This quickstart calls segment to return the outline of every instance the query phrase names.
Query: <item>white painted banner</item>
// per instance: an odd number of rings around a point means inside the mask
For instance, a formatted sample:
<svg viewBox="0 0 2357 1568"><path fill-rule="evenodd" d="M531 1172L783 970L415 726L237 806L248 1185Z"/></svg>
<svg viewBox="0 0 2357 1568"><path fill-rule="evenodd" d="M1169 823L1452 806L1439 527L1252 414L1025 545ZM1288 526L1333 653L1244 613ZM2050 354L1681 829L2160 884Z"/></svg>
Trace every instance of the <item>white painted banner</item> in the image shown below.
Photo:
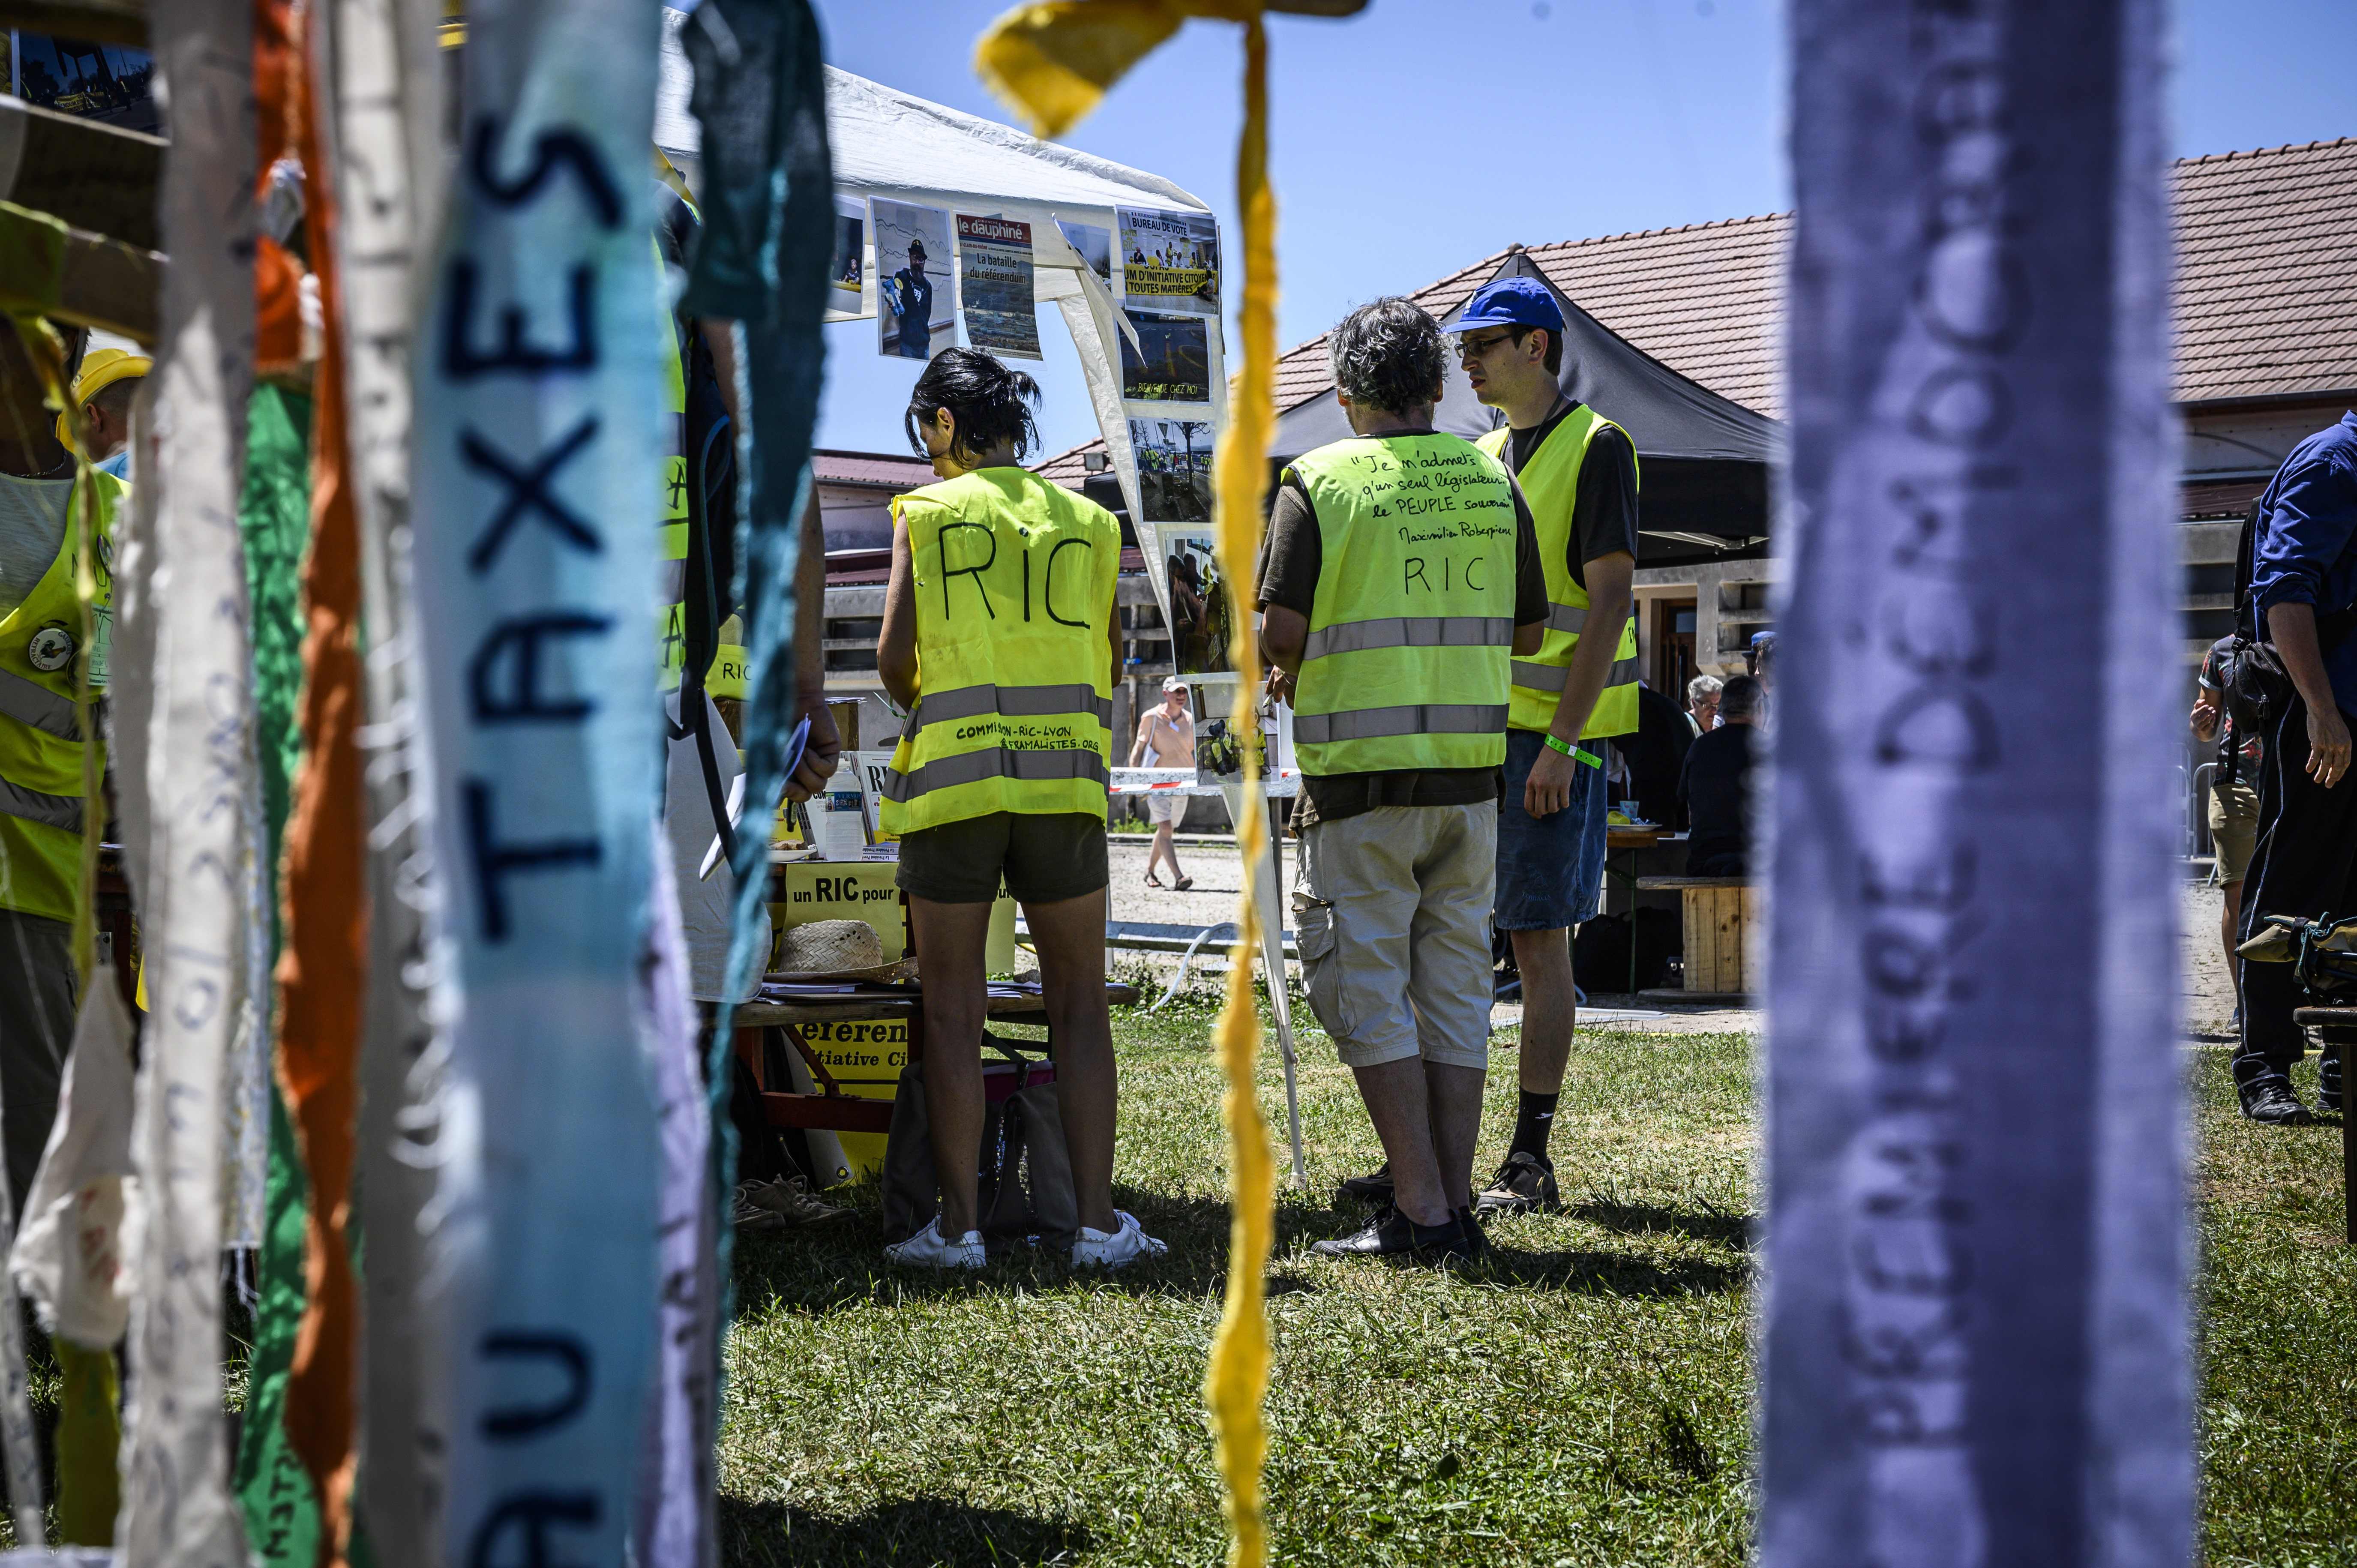
<svg viewBox="0 0 2357 1568"><path fill-rule="evenodd" d="M250 7L240 0L188 0L151 10L151 40L168 138L158 199L167 268L131 531L117 552L115 689L130 697L114 720L138 733L114 757L126 834L143 931L149 1001L131 1141L138 1181L126 1219L124 1251L133 1270L118 1546L125 1568L242 1568L242 1517L228 1491L220 1267L227 1065L249 978L248 801L255 793L247 591L237 513L253 349L254 136Z"/></svg>

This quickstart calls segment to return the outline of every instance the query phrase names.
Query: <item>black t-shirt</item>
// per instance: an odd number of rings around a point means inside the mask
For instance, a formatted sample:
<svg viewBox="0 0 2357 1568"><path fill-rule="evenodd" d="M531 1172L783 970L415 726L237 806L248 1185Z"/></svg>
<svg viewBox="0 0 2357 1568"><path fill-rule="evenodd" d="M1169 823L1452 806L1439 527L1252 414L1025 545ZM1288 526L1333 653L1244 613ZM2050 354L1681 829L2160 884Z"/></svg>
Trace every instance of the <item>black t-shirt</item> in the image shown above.
<svg viewBox="0 0 2357 1568"><path fill-rule="evenodd" d="M1297 830L1321 821L1340 820L1381 806L1434 806L1468 804L1497 798L1501 786L1501 768L1395 770L1306 777L1292 821ZM1322 542L1314 508L1304 484L1288 468L1279 488L1257 568L1259 607L1281 606L1310 618L1322 562ZM1538 554L1534 521L1518 486L1512 487L1516 520L1514 621L1519 627L1544 620L1549 613L1544 576ZM1433 434L1427 430L1396 433L1405 435Z"/></svg>
<svg viewBox="0 0 2357 1568"><path fill-rule="evenodd" d="M1582 463L1574 506L1567 564L1573 580L1585 589L1585 564L1616 552L1636 556L1638 549L1638 474L1633 446L1618 427L1605 424L1594 431ZM1583 404L1569 402L1533 429L1511 432L1503 454L1509 470L1518 475L1554 431Z"/></svg>
<svg viewBox="0 0 2357 1568"><path fill-rule="evenodd" d="M1716 875L1695 869L1717 856L1748 854L1748 806L1755 750L1755 725L1729 723L1696 737L1687 752L1678 787L1678 795L1689 816L1688 874Z"/></svg>

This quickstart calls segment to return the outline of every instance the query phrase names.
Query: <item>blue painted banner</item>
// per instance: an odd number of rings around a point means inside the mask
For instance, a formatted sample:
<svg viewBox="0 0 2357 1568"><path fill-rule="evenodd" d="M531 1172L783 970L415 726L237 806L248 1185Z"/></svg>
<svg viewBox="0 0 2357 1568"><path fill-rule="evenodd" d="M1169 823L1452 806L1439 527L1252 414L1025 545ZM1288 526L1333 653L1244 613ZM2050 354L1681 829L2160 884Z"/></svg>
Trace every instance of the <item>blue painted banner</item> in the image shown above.
<svg viewBox="0 0 2357 1568"><path fill-rule="evenodd" d="M2176 694L2182 682L2166 328L2168 270L2158 0L1794 0L1792 116L1797 210L1787 330L1792 436L1775 708L1761 1557L1767 1567L2178 1564L2190 1559L2193 1477L2178 1018Z"/></svg>
<svg viewBox="0 0 2357 1568"><path fill-rule="evenodd" d="M626 1559L645 1413L656 1370L659 1151L650 1041L642 1034L655 794L655 532L663 448L649 154L661 13L644 0L493 0L469 6L457 160L416 351L414 522L418 649L425 677L436 850L447 900L448 1050L425 1292L447 1353L432 1409L447 1444L442 1539L453 1567L531 1563L618 1568Z"/></svg>

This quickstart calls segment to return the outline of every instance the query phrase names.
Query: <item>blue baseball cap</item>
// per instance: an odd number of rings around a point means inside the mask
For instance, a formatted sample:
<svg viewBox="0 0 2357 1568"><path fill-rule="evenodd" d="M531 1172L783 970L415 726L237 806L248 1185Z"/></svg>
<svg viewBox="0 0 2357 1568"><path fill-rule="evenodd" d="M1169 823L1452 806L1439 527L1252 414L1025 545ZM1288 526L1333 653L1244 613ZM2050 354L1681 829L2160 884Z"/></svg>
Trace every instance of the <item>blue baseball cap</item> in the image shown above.
<svg viewBox="0 0 2357 1568"><path fill-rule="evenodd" d="M1464 313L1448 330L1460 333L1486 327L1518 327L1544 328L1561 335L1566 329L1565 318L1550 289L1541 281L1522 274L1496 278L1478 290L1469 301Z"/></svg>

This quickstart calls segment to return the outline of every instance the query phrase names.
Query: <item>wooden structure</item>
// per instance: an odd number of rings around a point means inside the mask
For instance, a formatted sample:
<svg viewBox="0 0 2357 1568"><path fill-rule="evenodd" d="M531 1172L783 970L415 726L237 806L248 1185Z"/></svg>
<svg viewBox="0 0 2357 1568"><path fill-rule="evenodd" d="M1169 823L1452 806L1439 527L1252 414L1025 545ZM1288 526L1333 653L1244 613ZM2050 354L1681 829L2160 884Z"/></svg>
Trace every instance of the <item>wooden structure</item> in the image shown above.
<svg viewBox="0 0 2357 1568"><path fill-rule="evenodd" d="M1745 878L1662 876L1638 878L1639 890L1678 890L1683 896L1684 993L1692 997L1746 998L1755 990L1747 955L1757 890Z"/></svg>
<svg viewBox="0 0 2357 1568"><path fill-rule="evenodd" d="M842 1022L901 1022L908 1026L908 1060L921 1060L923 1024L920 983L892 984L815 982L781 977L764 985L759 997L736 1007L734 1048L760 1085L763 1117L770 1126L884 1134L888 1131L894 1105L890 1099L862 1099L846 1094L801 1034L804 1026ZM991 982L986 988L985 1015L989 1019L1017 1023L1045 1023L1046 1004L1039 981ZM763 1033L778 1028L811 1071L819 1091L807 1094L773 1090L765 1079ZM1133 1005L1138 995L1130 986L1109 983L1106 996L1112 1005Z"/></svg>

